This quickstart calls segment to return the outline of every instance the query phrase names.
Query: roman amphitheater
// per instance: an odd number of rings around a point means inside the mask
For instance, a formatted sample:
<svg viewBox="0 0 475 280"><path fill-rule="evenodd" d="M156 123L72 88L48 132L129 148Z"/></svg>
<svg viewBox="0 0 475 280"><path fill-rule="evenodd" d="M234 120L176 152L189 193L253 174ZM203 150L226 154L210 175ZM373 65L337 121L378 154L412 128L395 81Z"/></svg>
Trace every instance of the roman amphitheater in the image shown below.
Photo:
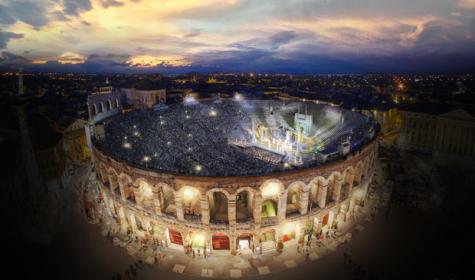
<svg viewBox="0 0 475 280"><path fill-rule="evenodd" d="M189 100L183 104L172 105L158 111L136 111L110 117L97 125L93 137L93 153L100 196L120 229L118 234L133 234L141 238L158 240L159 244L183 253L201 252L210 256L245 254L261 255L282 252L345 224L364 203L377 155L377 142L378 126L371 116L332 106L305 102L221 100L213 102L200 102Z"/></svg>

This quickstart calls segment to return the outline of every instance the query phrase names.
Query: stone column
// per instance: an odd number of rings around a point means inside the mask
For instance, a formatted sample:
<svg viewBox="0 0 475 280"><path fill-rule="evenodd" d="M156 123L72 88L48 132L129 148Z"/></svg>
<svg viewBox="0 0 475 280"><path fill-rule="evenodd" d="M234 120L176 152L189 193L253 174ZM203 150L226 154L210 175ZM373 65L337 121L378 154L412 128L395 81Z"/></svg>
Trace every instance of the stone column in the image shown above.
<svg viewBox="0 0 475 280"><path fill-rule="evenodd" d="M182 191L177 191L179 192L175 192L175 205L176 209L177 219L181 221L184 221L183 201L183 198Z"/></svg>
<svg viewBox="0 0 475 280"><path fill-rule="evenodd" d="M287 194L285 191L281 193L280 194L278 202L278 221L281 222L285 220L286 216L287 195Z"/></svg>
<svg viewBox="0 0 475 280"><path fill-rule="evenodd" d="M153 193L153 198L155 214L158 215L162 215L161 206L161 202L159 192L158 190L154 190Z"/></svg>
<svg viewBox="0 0 475 280"><path fill-rule="evenodd" d="M262 197L260 193L259 193L254 196L253 206L253 215L254 223L256 227L260 227L261 223L261 219L262 203Z"/></svg>
<svg viewBox="0 0 475 280"><path fill-rule="evenodd" d="M210 221L210 214L209 203L206 195L201 195L200 204L201 211L201 215L202 223L206 225L209 225Z"/></svg>
<svg viewBox="0 0 475 280"><path fill-rule="evenodd" d="M232 255L236 255L237 253L237 251L236 247L237 247L236 243L237 235L235 227L234 226L234 230L233 228L229 237L230 239L230 250Z"/></svg>
<svg viewBox="0 0 475 280"><path fill-rule="evenodd" d="M130 226L132 227L132 231L135 233L138 233L138 230L134 214L130 214L129 218L130 222Z"/></svg>
<svg viewBox="0 0 475 280"><path fill-rule="evenodd" d="M126 191L126 187L122 185L124 184L120 183L119 182L119 187L122 201L126 201L127 195Z"/></svg>
<svg viewBox="0 0 475 280"><path fill-rule="evenodd" d="M349 185L348 195L350 195L351 191L352 190L355 177L355 176L354 172L347 174L348 178L347 181Z"/></svg>
<svg viewBox="0 0 475 280"><path fill-rule="evenodd" d="M308 210L309 198L309 194L310 190L301 190L299 202L299 211L302 215L306 214Z"/></svg>
<svg viewBox="0 0 475 280"><path fill-rule="evenodd" d="M236 224L236 198L237 197L233 196L228 199L228 217L229 225L231 226L235 226Z"/></svg>
<svg viewBox="0 0 475 280"><path fill-rule="evenodd" d="M339 178L334 178L333 184L334 184L332 199L337 202L339 202L341 197L340 198L341 193L341 189L343 184L343 180L342 179L338 177Z"/></svg>
<svg viewBox="0 0 475 280"><path fill-rule="evenodd" d="M328 188L328 184L326 184L324 185L319 183L319 184L317 196L318 205L321 209L325 208L326 204L327 192Z"/></svg>

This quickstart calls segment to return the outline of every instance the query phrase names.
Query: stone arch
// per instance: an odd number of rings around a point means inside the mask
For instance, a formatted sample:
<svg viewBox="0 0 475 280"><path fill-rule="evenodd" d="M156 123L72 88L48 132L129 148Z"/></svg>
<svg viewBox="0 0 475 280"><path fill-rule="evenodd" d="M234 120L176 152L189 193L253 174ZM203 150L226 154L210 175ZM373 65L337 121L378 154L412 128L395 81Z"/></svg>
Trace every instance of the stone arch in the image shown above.
<svg viewBox="0 0 475 280"><path fill-rule="evenodd" d="M96 172L99 179L102 183L106 182L108 180L107 173L107 169L104 163L102 162L100 162L98 166L97 172Z"/></svg>
<svg viewBox="0 0 475 280"><path fill-rule="evenodd" d="M98 109L96 104L94 104L91 106L92 116L90 117L93 117L98 114Z"/></svg>
<svg viewBox="0 0 475 280"><path fill-rule="evenodd" d="M355 171L354 175L355 175L354 179L353 186L358 186L360 185L363 171L363 162L359 160L355 167Z"/></svg>
<svg viewBox="0 0 475 280"><path fill-rule="evenodd" d="M342 200L347 198L349 195L353 186L353 182L355 174L355 170L352 166L348 166L343 173L343 183L342 185L340 197Z"/></svg>
<svg viewBox="0 0 475 280"><path fill-rule="evenodd" d="M260 187L259 188L263 200L265 200L269 198L272 198L278 201L278 199L283 192L285 191L285 187L283 183L279 180L275 179L269 179L262 183Z"/></svg>
<svg viewBox="0 0 475 280"><path fill-rule="evenodd" d="M322 201L326 199L326 193L328 184L328 180L322 176L317 176L319 177L316 177L310 181L309 186L309 203L311 208L313 209L317 207L321 208L325 206L326 201L324 202ZM325 194L324 196L322 195Z"/></svg>
<svg viewBox="0 0 475 280"><path fill-rule="evenodd" d="M139 178L135 180L134 184L135 188L134 192L136 201L138 205L146 209L152 209L154 205L154 188L146 179L142 178Z"/></svg>
<svg viewBox="0 0 475 280"><path fill-rule="evenodd" d="M100 107L100 112L98 113L102 113L106 111L105 110L104 103L102 102L99 103Z"/></svg>
<svg viewBox="0 0 475 280"><path fill-rule="evenodd" d="M165 214L175 216L175 218L177 214L176 207L176 193L174 189L167 184L165 183L159 183L155 186L159 193L158 198L160 200L160 204L161 212Z"/></svg>
<svg viewBox="0 0 475 280"><path fill-rule="evenodd" d="M116 171L111 167L109 167L108 170L108 177L109 185L111 192L116 194L120 195L120 191L118 183L118 175Z"/></svg>
<svg viewBox="0 0 475 280"><path fill-rule="evenodd" d="M228 213L229 209L228 210L228 205L231 195L227 191L219 189L211 189L205 194L208 200L210 219L213 223L228 223L229 221Z"/></svg>
<svg viewBox="0 0 475 280"><path fill-rule="evenodd" d="M110 111L112 108L112 104L110 99L109 98L106 102L106 111Z"/></svg>
<svg viewBox="0 0 475 280"><path fill-rule="evenodd" d="M340 198L341 190L343 182L343 178L342 174L338 171L333 171L330 175L328 179L329 184L331 187L330 191L328 193L328 201L340 201Z"/></svg>
<svg viewBox="0 0 475 280"><path fill-rule="evenodd" d="M242 222L248 221L252 219L253 215L254 202L255 190L249 187L240 187L236 192L236 220Z"/></svg>
<svg viewBox="0 0 475 280"><path fill-rule="evenodd" d="M118 178L118 182L121 194L123 200L127 200L129 197L129 188L132 183L132 180L129 175L125 174L126 173L121 173Z"/></svg>
<svg viewBox="0 0 475 280"><path fill-rule="evenodd" d="M116 106L116 108L119 108L120 106L118 98L116 98L115 100Z"/></svg>
<svg viewBox="0 0 475 280"><path fill-rule="evenodd" d="M179 196L182 200L182 204L184 216L185 220L199 220L201 216L201 193L199 189L195 187L189 186L183 186L178 190Z"/></svg>
<svg viewBox="0 0 475 280"><path fill-rule="evenodd" d="M306 185L305 183L300 181L296 181L289 185L285 191L286 201L286 216L298 213L303 214L301 210L301 206L303 194L304 189L306 189ZM308 196L306 202L308 203Z"/></svg>

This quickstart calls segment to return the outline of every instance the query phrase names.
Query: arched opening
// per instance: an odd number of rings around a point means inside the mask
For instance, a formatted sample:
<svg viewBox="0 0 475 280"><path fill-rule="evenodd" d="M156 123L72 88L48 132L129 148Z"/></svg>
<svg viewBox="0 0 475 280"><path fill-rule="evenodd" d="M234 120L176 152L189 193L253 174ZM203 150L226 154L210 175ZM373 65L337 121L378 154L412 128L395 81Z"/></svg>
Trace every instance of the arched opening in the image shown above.
<svg viewBox="0 0 475 280"><path fill-rule="evenodd" d="M300 184L293 184L288 188L287 195L286 216L290 216L294 215L299 214L299 210L300 206L299 207L300 195Z"/></svg>
<svg viewBox="0 0 475 280"><path fill-rule="evenodd" d="M92 107L91 105L91 117L94 117L97 113L97 107L95 103Z"/></svg>
<svg viewBox="0 0 475 280"><path fill-rule="evenodd" d="M246 222L252 219L252 199L251 195L249 191L244 190L244 191L239 192L236 197L236 220L239 222Z"/></svg>
<svg viewBox="0 0 475 280"><path fill-rule="evenodd" d="M175 195L173 189L167 185L162 185L160 189L161 194L160 197L161 207L162 213L166 215L170 215L176 217Z"/></svg>
<svg viewBox="0 0 475 280"><path fill-rule="evenodd" d="M188 233L187 240L187 247L190 248L190 246L192 250L198 250L203 253L206 246L206 238L204 234L196 232L191 231Z"/></svg>
<svg viewBox="0 0 475 280"><path fill-rule="evenodd" d="M213 250L229 250L230 248L230 241L228 236L224 233L216 233L212 235L212 244Z"/></svg>
<svg viewBox="0 0 475 280"><path fill-rule="evenodd" d="M252 241L252 234L248 233L241 233L237 238L237 243L236 241L237 247L237 248L241 254L248 254L252 253L253 247L254 247Z"/></svg>
<svg viewBox="0 0 475 280"><path fill-rule="evenodd" d="M116 189L118 189L118 177L116 173L113 169L109 169L108 174L109 186L110 188L113 193L116 193ZM119 194L120 196L120 191Z"/></svg>
<svg viewBox="0 0 475 280"><path fill-rule="evenodd" d="M212 192L208 194L208 198L210 213L210 218L211 222L216 223L228 223L228 200L225 194L221 192Z"/></svg>
<svg viewBox="0 0 475 280"><path fill-rule="evenodd" d="M275 244L275 231L276 230L273 229L269 230L262 232L259 238L261 249L261 253L264 254L274 252L276 247Z"/></svg>
<svg viewBox="0 0 475 280"><path fill-rule="evenodd" d="M98 112L100 113L104 112L104 106L102 102L99 103Z"/></svg>
<svg viewBox="0 0 475 280"><path fill-rule="evenodd" d="M145 181L140 180L139 185L140 201L139 203L143 208L148 209L153 209L154 203L153 201L154 197L152 187Z"/></svg>
<svg viewBox="0 0 475 280"><path fill-rule="evenodd" d="M183 238L180 232L170 228L167 229L168 241L172 244L178 245L182 246L183 244Z"/></svg>
<svg viewBox="0 0 475 280"><path fill-rule="evenodd" d="M261 218L267 218L276 217L278 212L277 202L272 199L267 199L262 203Z"/></svg>
<svg viewBox="0 0 475 280"><path fill-rule="evenodd" d="M344 176L340 194L340 200L343 200L347 198L349 194L350 190L350 187L352 183L352 177L354 176L354 172L353 169L349 168L350 169L346 169L343 176Z"/></svg>
<svg viewBox="0 0 475 280"><path fill-rule="evenodd" d="M309 198L309 210L316 209L318 208L318 190L319 186L318 181L317 179L310 181Z"/></svg>
<svg viewBox="0 0 475 280"><path fill-rule="evenodd" d="M110 111L112 109L112 105L110 101L111 100L107 100L106 105L106 111Z"/></svg>
<svg viewBox="0 0 475 280"><path fill-rule="evenodd" d="M201 208L200 203L201 205L200 197L201 199L200 193L198 190L192 187L185 187L179 191L183 191L183 200L184 218L187 220L195 220L199 221L201 218Z"/></svg>

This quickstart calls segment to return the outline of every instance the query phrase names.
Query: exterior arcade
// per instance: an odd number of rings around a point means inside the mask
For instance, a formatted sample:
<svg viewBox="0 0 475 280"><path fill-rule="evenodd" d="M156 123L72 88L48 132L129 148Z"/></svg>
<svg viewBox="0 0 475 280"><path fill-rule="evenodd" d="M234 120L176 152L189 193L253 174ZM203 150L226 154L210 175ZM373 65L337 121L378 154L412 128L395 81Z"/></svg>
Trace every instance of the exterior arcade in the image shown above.
<svg viewBox="0 0 475 280"><path fill-rule="evenodd" d="M343 159L319 166L273 173L260 176L211 176L183 175L150 170L133 166L108 156L95 146L92 147L99 189L105 203L119 225L122 234L133 233L137 236L156 239L165 246L186 252L196 248L207 254L227 254L248 253L263 254L277 250L285 250L287 246L305 241L313 234L326 233L329 229L343 227L364 202L374 169L377 156L378 145L376 137L363 148L348 155Z"/></svg>

